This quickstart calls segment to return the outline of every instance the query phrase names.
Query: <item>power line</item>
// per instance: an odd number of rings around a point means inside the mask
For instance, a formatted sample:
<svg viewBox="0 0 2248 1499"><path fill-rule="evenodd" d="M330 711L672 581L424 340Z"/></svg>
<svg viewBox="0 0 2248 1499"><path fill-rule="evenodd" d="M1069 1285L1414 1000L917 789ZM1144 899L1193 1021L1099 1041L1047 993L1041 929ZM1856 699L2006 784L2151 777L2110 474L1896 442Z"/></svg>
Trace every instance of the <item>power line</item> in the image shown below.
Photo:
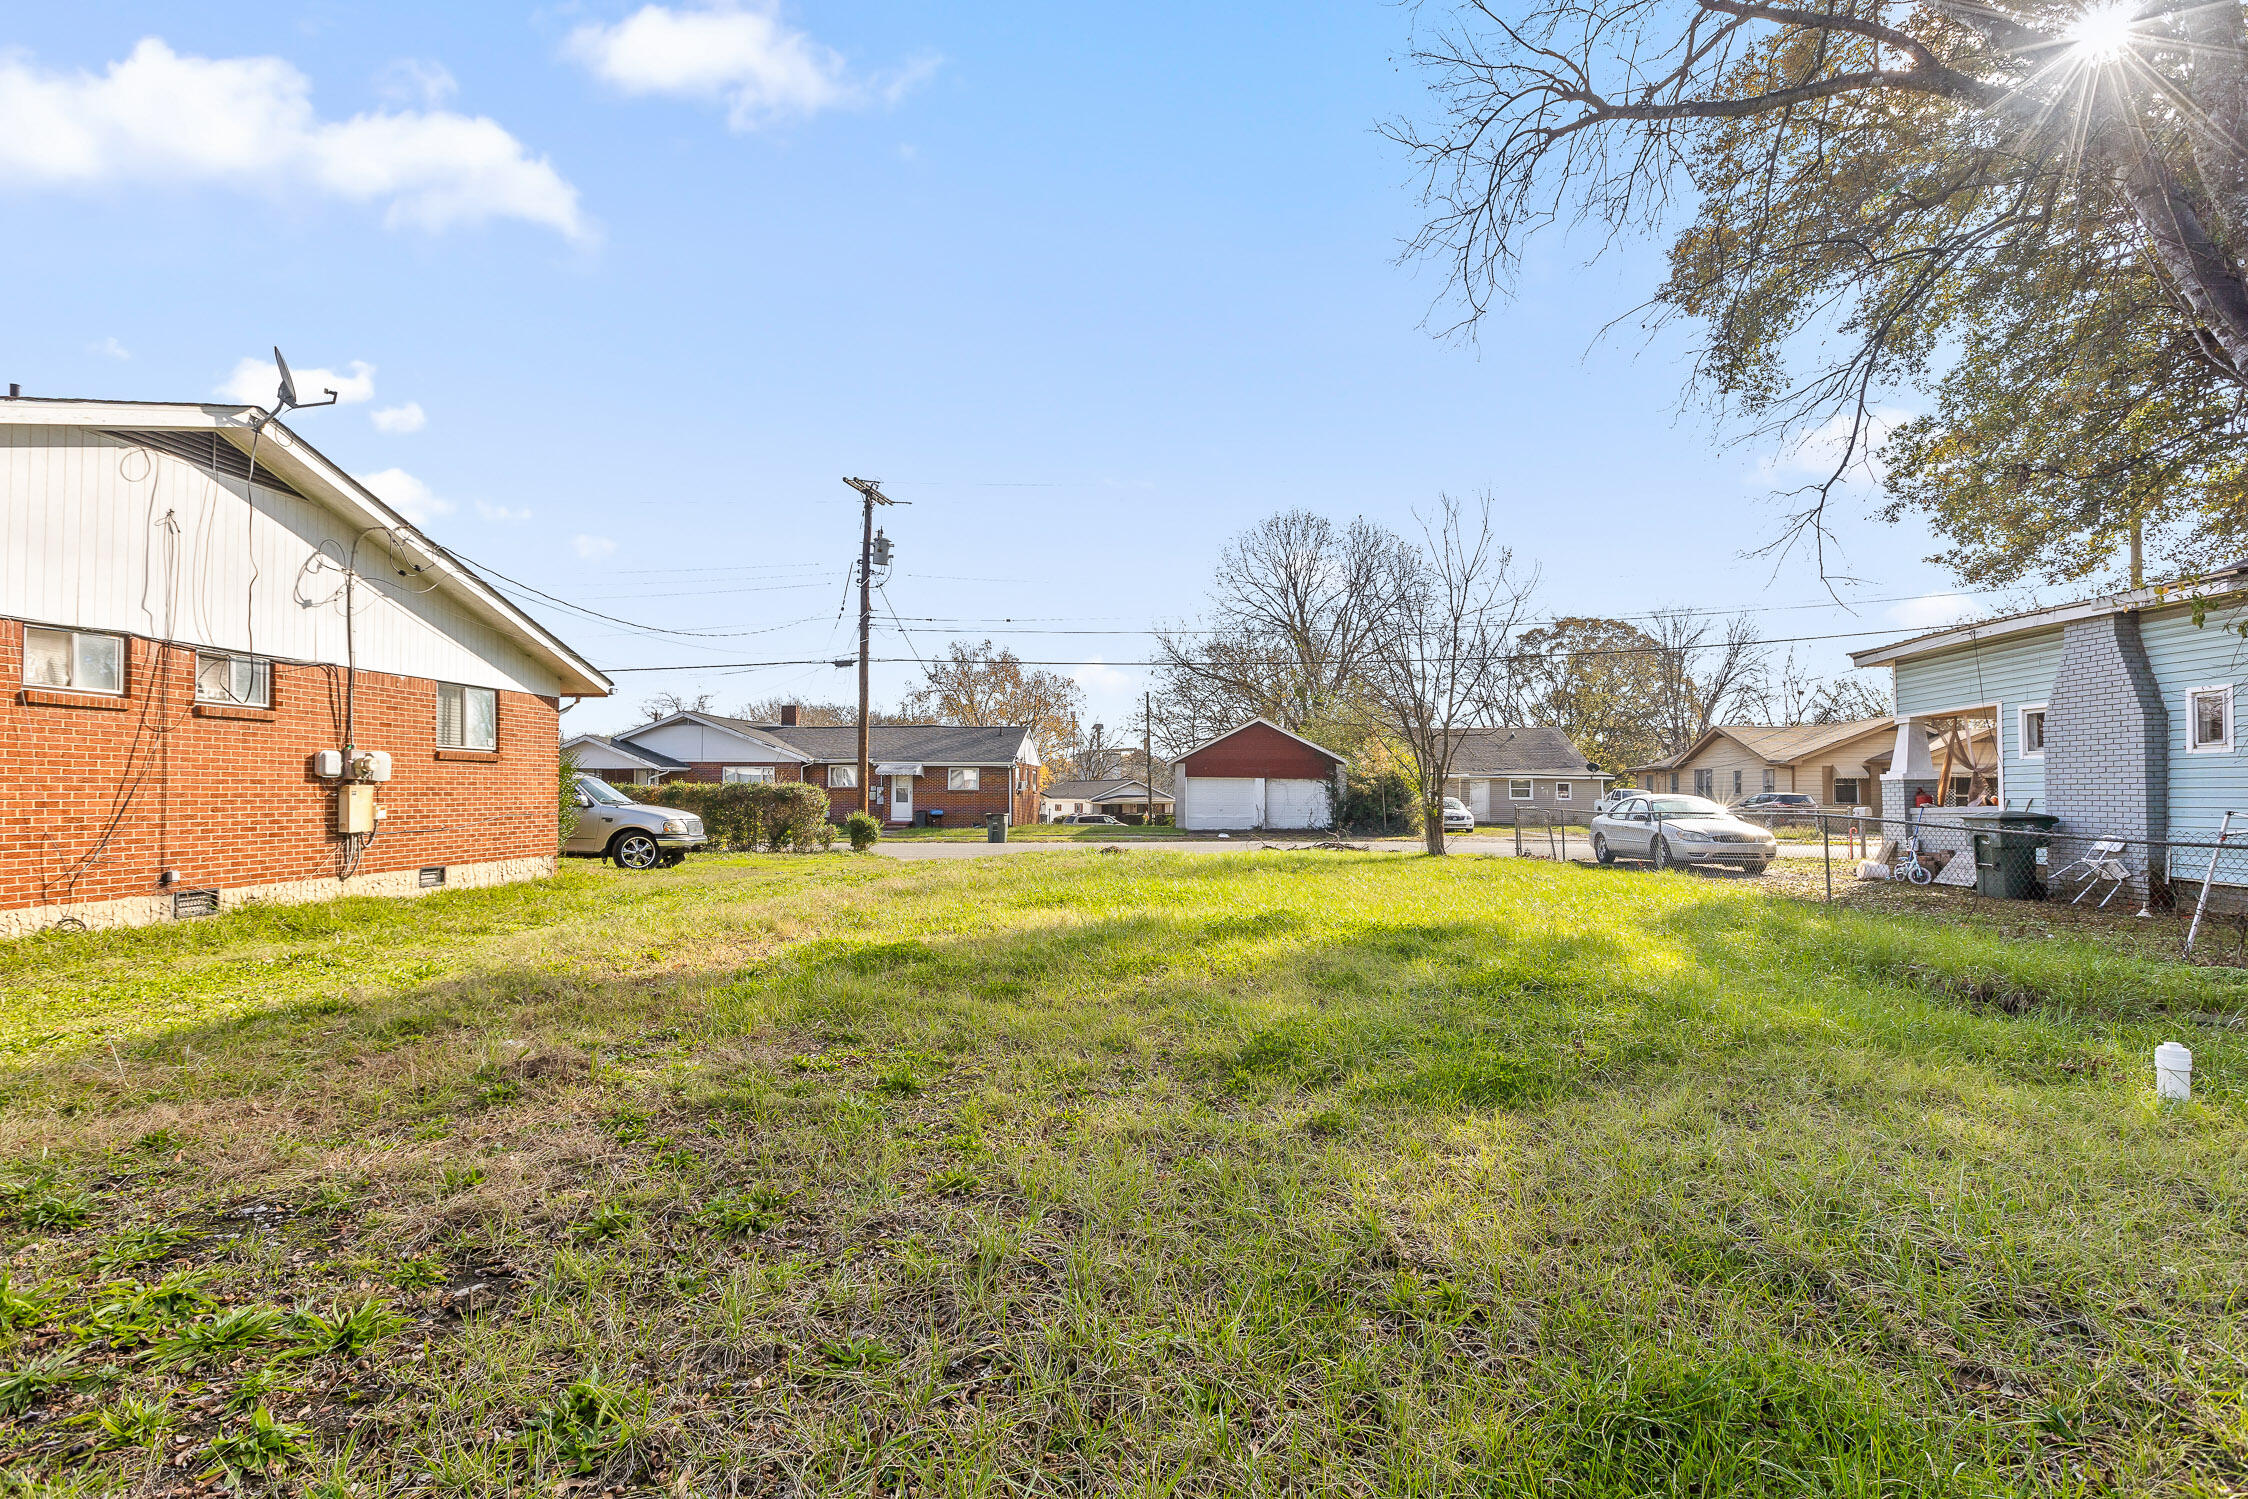
<svg viewBox="0 0 2248 1499"><path fill-rule="evenodd" d="M1495 664L1548 659L1558 654L1573 657L1612 656L1643 656L1730 648L1736 643L1720 640L1674 646L1601 647L1551 652L1515 651L1483 657L1460 657L1457 661ZM739 670L829 664L809 658L779 660L604 668L606 674L698 670ZM1157 668L1174 664L1165 660L1042 659L1017 661L1021 666L1066 667ZM1757 647L1872 637L1892 638L1897 632L1892 628L1775 638L1749 642ZM1260 658L1242 658L1229 664L1286 665L1292 658L1271 656ZM867 665L916 664L911 658L867 658Z"/></svg>

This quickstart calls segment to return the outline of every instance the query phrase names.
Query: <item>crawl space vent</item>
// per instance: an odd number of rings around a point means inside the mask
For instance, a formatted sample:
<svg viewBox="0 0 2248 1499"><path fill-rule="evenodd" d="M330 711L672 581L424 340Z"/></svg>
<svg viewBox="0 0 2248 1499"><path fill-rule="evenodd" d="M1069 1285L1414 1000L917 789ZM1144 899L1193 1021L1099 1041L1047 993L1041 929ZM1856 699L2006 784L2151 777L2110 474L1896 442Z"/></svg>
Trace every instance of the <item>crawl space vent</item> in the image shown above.
<svg viewBox="0 0 2248 1499"><path fill-rule="evenodd" d="M446 883L446 868L442 866L422 867L418 872L418 885L422 888L440 887Z"/></svg>
<svg viewBox="0 0 2248 1499"><path fill-rule="evenodd" d="M215 889L190 889L176 892L173 896L173 916L177 919L183 919L207 916L217 913L219 906L219 892Z"/></svg>

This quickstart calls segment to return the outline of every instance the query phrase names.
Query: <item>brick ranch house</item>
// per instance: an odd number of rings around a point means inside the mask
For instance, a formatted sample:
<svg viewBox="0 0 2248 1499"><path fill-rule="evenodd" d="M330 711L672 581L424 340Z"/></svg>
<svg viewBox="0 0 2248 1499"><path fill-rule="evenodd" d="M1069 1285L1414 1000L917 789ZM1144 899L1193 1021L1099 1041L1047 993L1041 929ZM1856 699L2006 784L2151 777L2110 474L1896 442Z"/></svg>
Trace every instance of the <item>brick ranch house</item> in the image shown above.
<svg viewBox="0 0 2248 1499"><path fill-rule="evenodd" d="M0 916L0 935L21 935L66 922L95 926L148 924L251 900L302 901L344 893L401 894L546 876L556 864L559 699L607 694L605 677L278 421L263 426L251 479L251 408L214 405L0 398ZM356 547L357 575L347 629L344 580Z"/></svg>
<svg viewBox="0 0 2248 1499"><path fill-rule="evenodd" d="M564 745L582 769L618 784L650 785L669 780L712 782L802 781L826 788L836 822L859 809L857 727L801 724L795 707L786 707L779 723L763 724L702 712L679 712L618 736L579 735ZM1031 730L1021 727L877 724L869 730L873 785L871 810L886 823L900 827L937 816L946 825L980 824L990 813L1006 813L1014 824L1038 820L1041 761Z"/></svg>

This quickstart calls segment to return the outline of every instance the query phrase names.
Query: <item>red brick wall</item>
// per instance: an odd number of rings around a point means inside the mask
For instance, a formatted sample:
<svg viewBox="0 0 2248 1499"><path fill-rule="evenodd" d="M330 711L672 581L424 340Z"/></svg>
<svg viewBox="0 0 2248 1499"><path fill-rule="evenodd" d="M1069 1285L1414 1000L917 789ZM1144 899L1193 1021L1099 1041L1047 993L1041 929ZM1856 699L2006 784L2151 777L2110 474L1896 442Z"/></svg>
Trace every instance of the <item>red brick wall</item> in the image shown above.
<svg viewBox="0 0 2248 1499"><path fill-rule="evenodd" d="M22 688L22 624L0 619L0 909L162 894L158 872L175 868L181 886L227 888L335 876L342 843L332 834L334 790L310 772L313 753L341 746L344 669L273 662L271 711L195 704L193 649L131 638L123 699L62 695ZM361 873L552 855L556 848L557 705L555 700L506 690L499 693L496 754L438 751L435 742L435 683L423 679L363 671L358 673L356 735L360 748L390 753L394 773L375 798L388 815L358 862Z"/></svg>
<svg viewBox="0 0 2248 1499"><path fill-rule="evenodd" d="M1327 779L1333 775L1337 761L1264 724L1254 723L1181 760L1178 768L1191 776L1291 779Z"/></svg>

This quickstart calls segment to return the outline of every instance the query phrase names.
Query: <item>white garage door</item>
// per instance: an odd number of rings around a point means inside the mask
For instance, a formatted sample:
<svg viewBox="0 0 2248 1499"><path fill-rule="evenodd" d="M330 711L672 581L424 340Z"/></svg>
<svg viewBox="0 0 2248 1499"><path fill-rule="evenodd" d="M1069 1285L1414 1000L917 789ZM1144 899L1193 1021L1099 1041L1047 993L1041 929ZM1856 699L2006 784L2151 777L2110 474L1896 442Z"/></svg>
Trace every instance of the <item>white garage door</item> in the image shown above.
<svg viewBox="0 0 2248 1499"><path fill-rule="evenodd" d="M1273 779L1266 782L1266 826L1279 829L1325 828L1330 822L1329 782L1322 780Z"/></svg>
<svg viewBox="0 0 2248 1499"><path fill-rule="evenodd" d="M1208 778L1196 776L1186 780L1181 814L1183 827L1195 829L1238 829L1256 826L1259 822L1258 781L1250 778Z"/></svg>

